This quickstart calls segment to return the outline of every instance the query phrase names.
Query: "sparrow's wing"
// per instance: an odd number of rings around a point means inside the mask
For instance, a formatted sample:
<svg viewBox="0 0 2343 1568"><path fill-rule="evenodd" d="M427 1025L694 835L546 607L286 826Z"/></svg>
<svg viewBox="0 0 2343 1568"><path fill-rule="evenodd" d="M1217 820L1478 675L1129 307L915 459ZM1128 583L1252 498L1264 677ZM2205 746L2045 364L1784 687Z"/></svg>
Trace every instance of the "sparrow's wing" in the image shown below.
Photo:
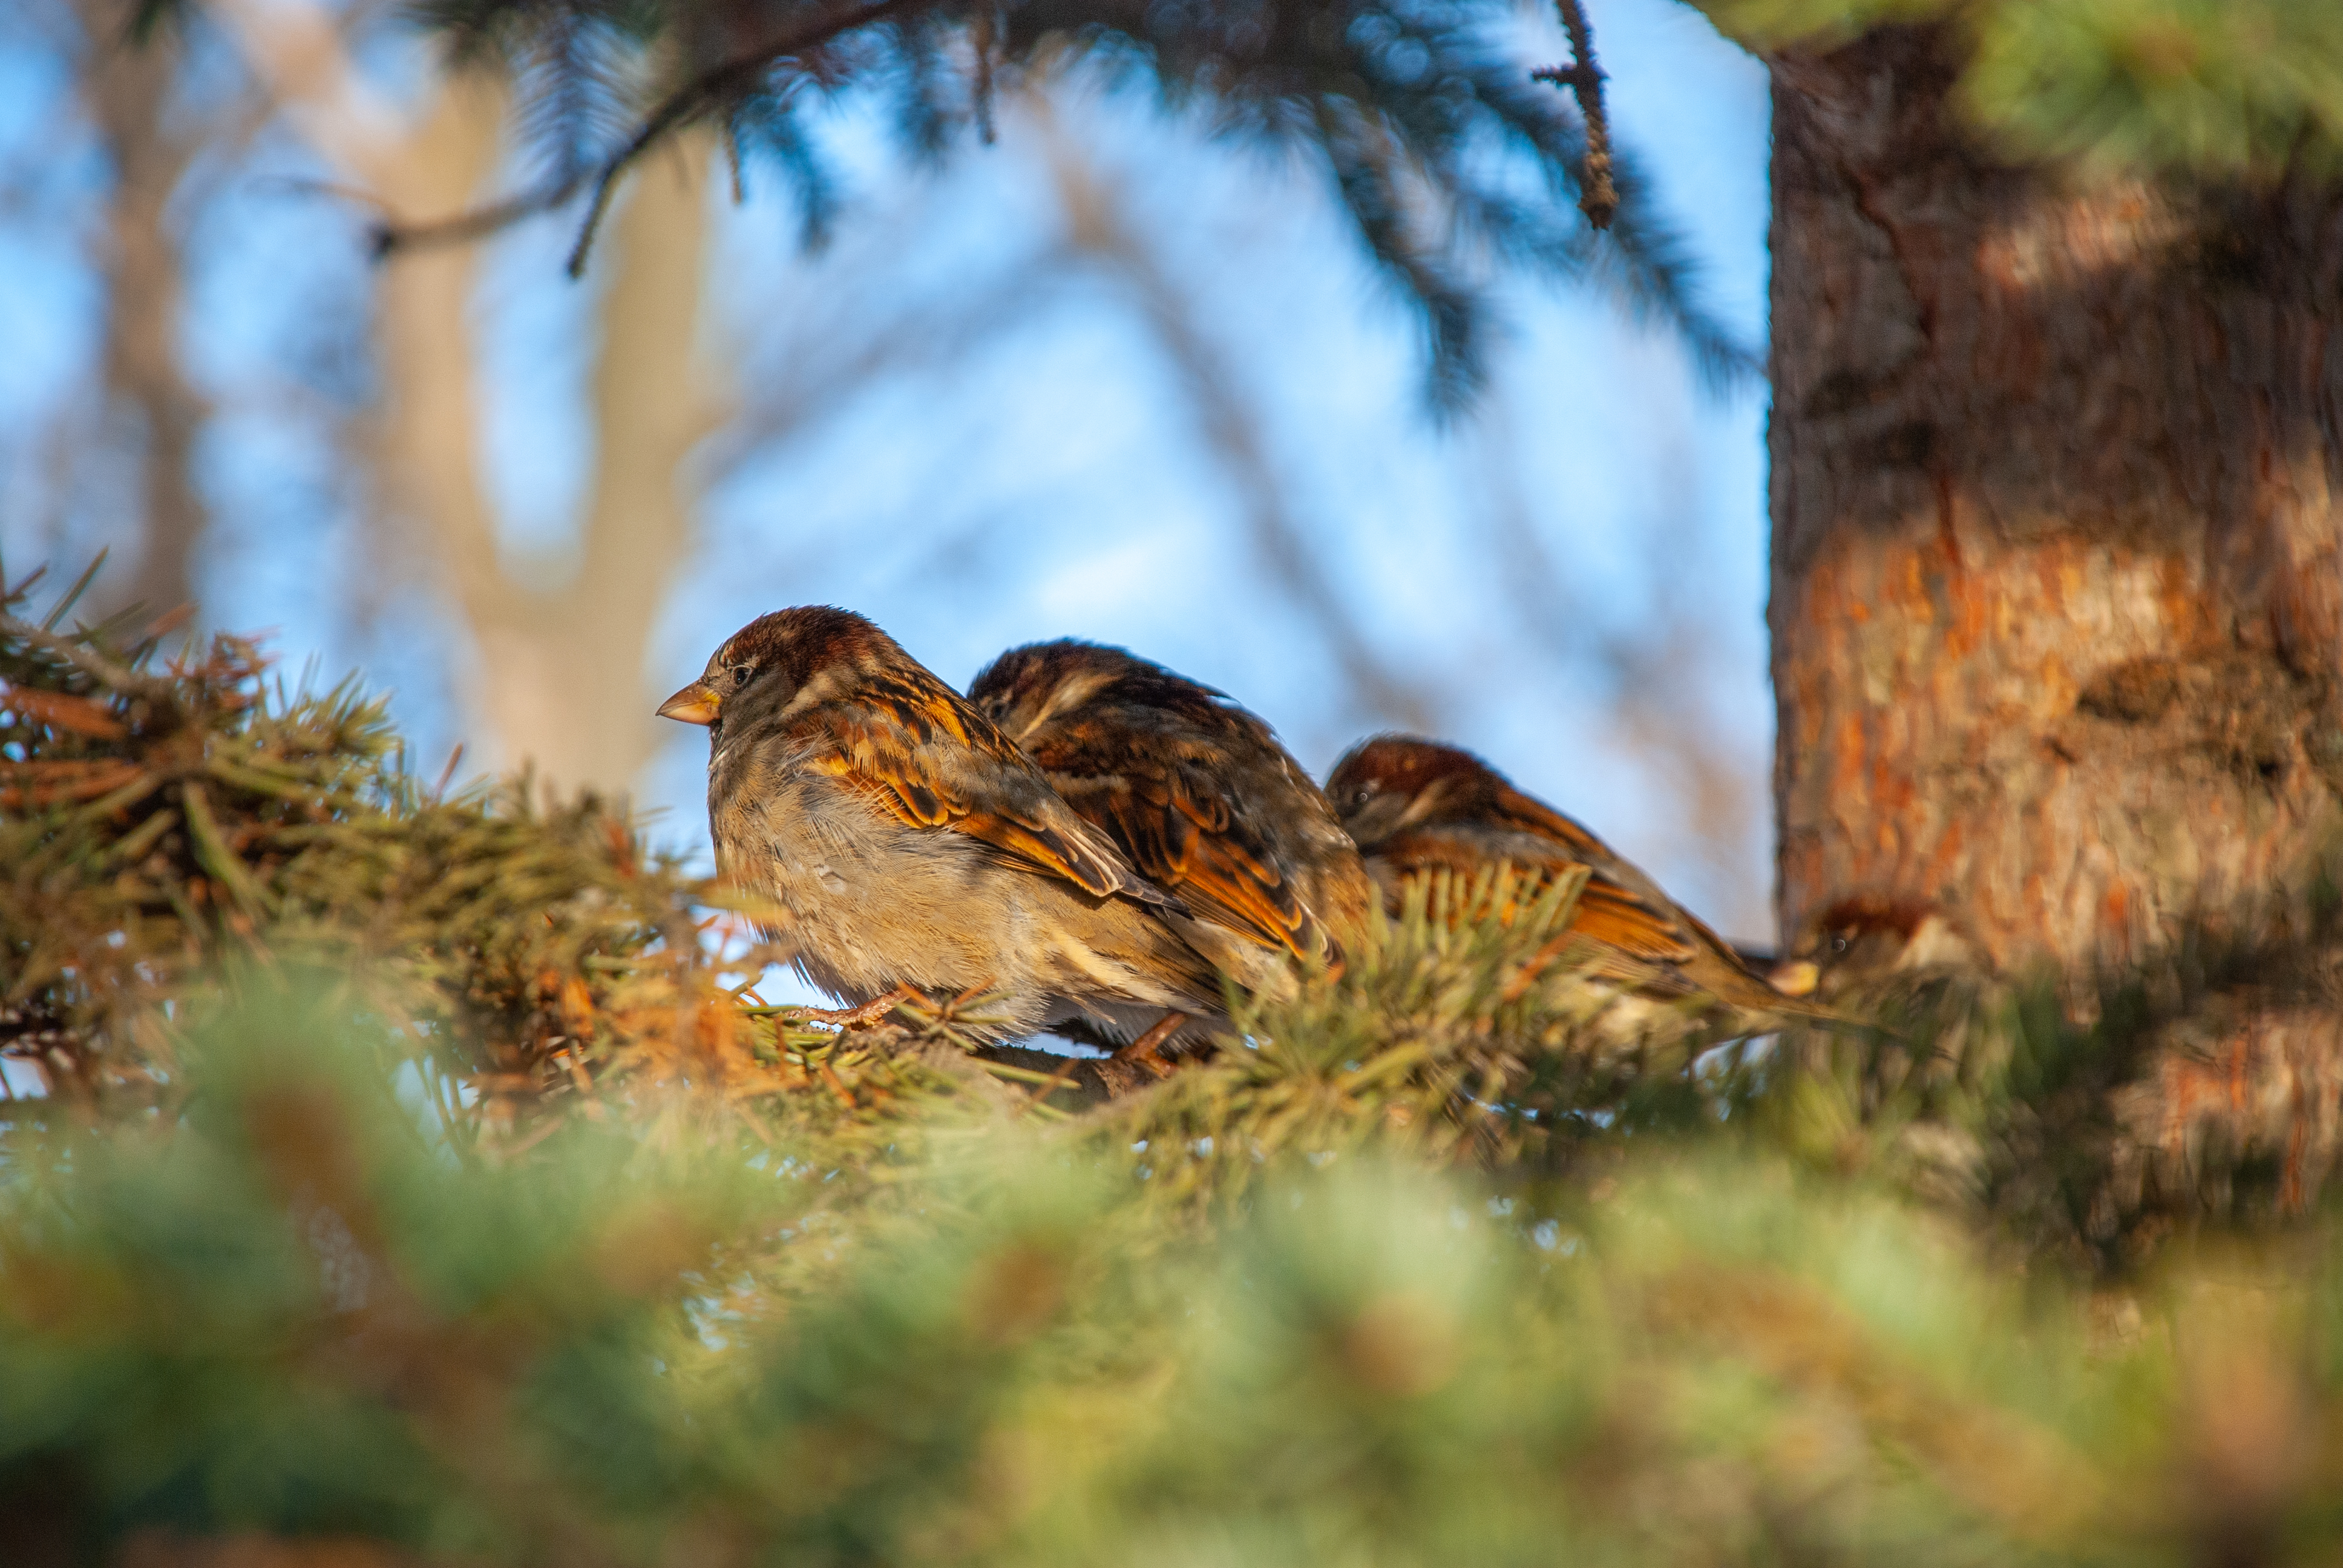
<svg viewBox="0 0 2343 1568"><path fill-rule="evenodd" d="M852 703L829 703L807 717L827 742L810 760L910 826L960 832L989 845L1019 868L1061 878L1097 897L1121 894L1179 910L1182 902L1136 873L1109 839L1061 799L1031 762L990 722L927 671L914 668L864 678Z"/></svg>
<svg viewBox="0 0 2343 1568"><path fill-rule="evenodd" d="M1270 947L1307 957L1322 950L1324 936L1270 845L1229 792L1241 769L1224 759L1174 753L1170 748L1151 745L1121 746L1094 771L1063 748L1045 748L1041 759L1061 795L1088 820L1108 832L1143 874L1174 892L1198 912Z"/></svg>
<svg viewBox="0 0 2343 1568"><path fill-rule="evenodd" d="M1253 942L1302 957L1332 950L1297 879L1295 854L1277 838L1290 803L1278 793L1294 788L1286 759L1268 726L1214 690L1113 650L1071 646L1024 650L980 676L970 690L1005 714L1011 733L1077 813L1109 835L1141 874L1177 894L1198 914Z"/></svg>
<svg viewBox="0 0 2343 1568"><path fill-rule="evenodd" d="M1646 876L1573 819L1509 787L1498 793L1495 811L1505 822L1558 843L1596 868L1596 876L1582 902L1579 921L1591 934L1639 956L1686 963L1703 949L1737 971L1750 972L1732 946L1689 911L1675 904ZM1619 896L1594 897L1598 885L1607 883Z"/></svg>
<svg viewBox="0 0 2343 1568"><path fill-rule="evenodd" d="M1589 874L1570 918L1570 930L1637 959L1664 963L1686 961L1698 950L1683 912L1644 876L1578 824L1527 798L1518 798L1537 815L1511 811L1489 825L1452 823L1404 831L1378 847L1375 856L1400 876L1444 869L1467 876L1495 861L1509 861L1555 879L1583 867Z"/></svg>
<svg viewBox="0 0 2343 1568"><path fill-rule="evenodd" d="M1574 929L1640 959L1681 963L1692 958L1697 950L1685 927L1690 916L1663 899L1657 901L1597 867L1581 895L1572 920Z"/></svg>
<svg viewBox="0 0 2343 1568"><path fill-rule="evenodd" d="M1732 948L1698 919L1674 902L1652 879L1576 821L1506 785L1479 803L1471 817L1403 831L1377 847L1374 857L1395 877L1444 868L1468 874L1493 861L1507 860L1558 877L1582 866L1590 873L1567 928L1634 961L1617 975L1642 989L1672 983L1697 988L1735 1006L1840 1021L1837 1013L1789 998L1751 970Z"/></svg>

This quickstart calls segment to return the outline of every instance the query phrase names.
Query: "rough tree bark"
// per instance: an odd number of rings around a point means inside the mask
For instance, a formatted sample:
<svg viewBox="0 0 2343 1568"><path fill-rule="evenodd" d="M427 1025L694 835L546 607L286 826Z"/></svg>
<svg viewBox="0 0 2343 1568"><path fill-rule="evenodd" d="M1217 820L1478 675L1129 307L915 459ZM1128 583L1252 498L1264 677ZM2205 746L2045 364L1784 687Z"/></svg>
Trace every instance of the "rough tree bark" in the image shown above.
<svg viewBox="0 0 2343 1568"><path fill-rule="evenodd" d="M2048 957L2075 969L2147 955L2196 918L2236 928L2294 908L2313 854L2337 830L2343 777L2340 417L2343 410L2343 203L2331 189L2191 194L2139 186L2080 189L1994 163L1966 140L1946 105L1950 75L1934 34L1886 28L1832 52L1779 56L1775 79L1771 629L1779 708L1780 916L1789 936L1850 899L1940 910L1997 967Z"/></svg>

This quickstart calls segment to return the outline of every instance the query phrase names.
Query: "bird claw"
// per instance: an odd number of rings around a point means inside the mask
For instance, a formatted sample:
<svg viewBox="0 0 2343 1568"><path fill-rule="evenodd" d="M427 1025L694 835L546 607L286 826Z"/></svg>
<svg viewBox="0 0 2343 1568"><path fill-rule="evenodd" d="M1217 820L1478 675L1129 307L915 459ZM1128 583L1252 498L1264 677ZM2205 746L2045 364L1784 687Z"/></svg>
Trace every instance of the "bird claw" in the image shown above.
<svg viewBox="0 0 2343 1568"><path fill-rule="evenodd" d="M1137 1065L1157 1079L1168 1077L1173 1068L1159 1055L1160 1046L1190 1020L1186 1013L1174 1010L1168 1012L1141 1036L1115 1051L1110 1060Z"/></svg>
<svg viewBox="0 0 2343 1568"><path fill-rule="evenodd" d="M807 1008L793 1010L796 1017L806 1020L830 1023L847 1029L868 1026L883 1019L898 1006L905 1002L923 1000L920 993L908 985L900 986L880 997L853 1007L839 1009Z"/></svg>
<svg viewBox="0 0 2343 1568"><path fill-rule="evenodd" d="M957 1019L962 1010L990 994L994 981L990 977L965 989L937 1010L940 1020L950 1021Z"/></svg>

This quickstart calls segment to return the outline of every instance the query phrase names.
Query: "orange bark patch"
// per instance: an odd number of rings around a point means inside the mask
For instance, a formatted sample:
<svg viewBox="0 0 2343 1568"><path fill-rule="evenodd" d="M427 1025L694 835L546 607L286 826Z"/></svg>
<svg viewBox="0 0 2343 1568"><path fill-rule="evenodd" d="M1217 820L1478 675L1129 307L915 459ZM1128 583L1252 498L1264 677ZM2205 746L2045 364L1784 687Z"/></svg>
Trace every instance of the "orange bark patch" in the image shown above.
<svg viewBox="0 0 2343 1568"><path fill-rule="evenodd" d="M1867 749L1862 719L1859 714L1850 713L1842 718L1832 760L1833 791L1841 799L1850 801L1867 799L1864 763Z"/></svg>
<svg viewBox="0 0 2343 1568"><path fill-rule="evenodd" d="M2178 555L2167 554L2158 558L2155 574L2157 604L2164 622L2178 645L2192 645L2202 640L2207 626L2204 602L2188 562Z"/></svg>
<svg viewBox="0 0 2343 1568"><path fill-rule="evenodd" d="M1893 599L1896 608L1914 622L1925 625L1934 622L1934 606L1928 591L1922 551L1916 549L1902 552L1888 574L1896 586Z"/></svg>
<svg viewBox="0 0 2343 1568"><path fill-rule="evenodd" d="M2099 950L2119 958L2128 957L2132 950L2130 916L2132 905L2131 890L2127 882L2119 876L2107 882L2100 900L2098 927Z"/></svg>
<svg viewBox="0 0 2343 1568"><path fill-rule="evenodd" d="M1943 511L1937 546L1948 621L1945 628L1945 648L1950 658L1965 659L1976 649L1985 633L1988 618L1988 596L1980 590L1977 581L1965 568L1955 522L1959 498L1948 483L1942 504Z"/></svg>
<svg viewBox="0 0 2343 1568"><path fill-rule="evenodd" d="M1924 890L1933 899L1954 882L1962 872L1966 838L1959 819L1946 821L1939 832L1936 847L1926 865L1923 879Z"/></svg>
<svg viewBox="0 0 2343 1568"><path fill-rule="evenodd" d="M40 724L96 739L120 739L127 733L123 726L96 704L76 696L18 688L0 689L0 707L15 711Z"/></svg>
<svg viewBox="0 0 2343 1568"><path fill-rule="evenodd" d="M1883 756L1875 761L1871 771L1871 798L1875 807L1885 811L1900 813L1909 809L1916 798L1914 783L1908 772L1894 765Z"/></svg>

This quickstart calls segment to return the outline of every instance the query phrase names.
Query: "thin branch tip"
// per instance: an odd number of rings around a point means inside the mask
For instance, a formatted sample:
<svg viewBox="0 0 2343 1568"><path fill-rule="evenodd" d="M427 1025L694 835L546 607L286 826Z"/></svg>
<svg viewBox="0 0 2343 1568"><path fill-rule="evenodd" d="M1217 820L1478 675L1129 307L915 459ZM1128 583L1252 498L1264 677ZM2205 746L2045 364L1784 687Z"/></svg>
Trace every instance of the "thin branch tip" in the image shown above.
<svg viewBox="0 0 2343 1568"><path fill-rule="evenodd" d="M695 122L725 110L754 88L765 73L789 57L807 54L852 31L915 8L925 0L865 0L832 5L755 49L710 68L673 90L647 114L625 142L598 165L572 170L529 191L447 218L413 224L382 223L371 229L369 249L377 261L398 250L464 243L497 233L518 221L560 208L590 185L593 198L566 267L572 279L580 275L618 178L652 146Z"/></svg>
<svg viewBox="0 0 2343 1568"><path fill-rule="evenodd" d="M1614 176L1604 85L1607 79L1595 58L1592 29L1581 0L1557 0L1557 7L1573 48L1574 64L1534 70L1532 78L1571 92L1577 101L1584 126L1585 149L1581 161L1581 208L1593 229L1608 229L1621 204Z"/></svg>

